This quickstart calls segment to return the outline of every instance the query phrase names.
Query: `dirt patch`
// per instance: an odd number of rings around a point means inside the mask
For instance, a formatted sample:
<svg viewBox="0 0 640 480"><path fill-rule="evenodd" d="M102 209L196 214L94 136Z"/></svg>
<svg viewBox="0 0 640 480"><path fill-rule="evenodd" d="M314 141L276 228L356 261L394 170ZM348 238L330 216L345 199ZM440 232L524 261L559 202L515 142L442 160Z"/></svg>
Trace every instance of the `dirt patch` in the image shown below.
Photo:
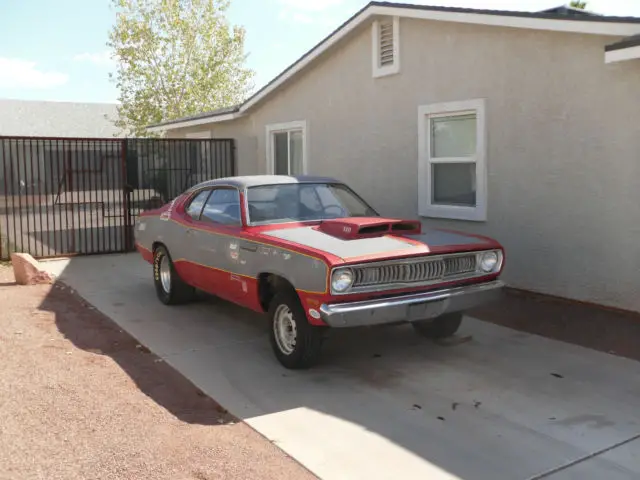
<svg viewBox="0 0 640 480"><path fill-rule="evenodd" d="M0 479L146 478L161 479L228 479L236 478L285 479L315 478L301 466L245 424L236 419L182 376L108 319L62 285L18 286L14 284L11 270L0 266L0 423Z"/></svg>
<svg viewBox="0 0 640 480"><path fill-rule="evenodd" d="M500 302L474 309L469 315L492 323L613 354L640 361L640 314L621 312L533 293L509 289L505 289L504 298Z"/></svg>

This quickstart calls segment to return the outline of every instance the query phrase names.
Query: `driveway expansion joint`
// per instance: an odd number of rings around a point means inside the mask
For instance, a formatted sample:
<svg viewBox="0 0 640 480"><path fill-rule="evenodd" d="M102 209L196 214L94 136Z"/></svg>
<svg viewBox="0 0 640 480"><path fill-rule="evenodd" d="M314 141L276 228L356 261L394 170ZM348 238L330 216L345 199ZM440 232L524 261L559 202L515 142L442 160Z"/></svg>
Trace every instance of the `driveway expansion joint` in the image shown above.
<svg viewBox="0 0 640 480"><path fill-rule="evenodd" d="M547 478L557 473L568 469L584 462L595 458L603 454L640 439L640 434L637 434L632 437L596 451L562 465L528 478L527 480L539 480Z"/></svg>

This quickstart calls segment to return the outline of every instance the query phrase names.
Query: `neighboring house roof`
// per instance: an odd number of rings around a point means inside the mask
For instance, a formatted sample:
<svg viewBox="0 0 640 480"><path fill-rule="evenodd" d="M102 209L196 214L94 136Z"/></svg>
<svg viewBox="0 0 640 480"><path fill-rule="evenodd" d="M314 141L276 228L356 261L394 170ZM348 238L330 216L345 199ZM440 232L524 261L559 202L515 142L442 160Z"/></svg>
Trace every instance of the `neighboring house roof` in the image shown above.
<svg viewBox="0 0 640 480"><path fill-rule="evenodd" d="M640 46L640 34L634 35L626 38L620 41L606 46L605 49L607 51L612 51L627 48L633 47Z"/></svg>
<svg viewBox="0 0 640 480"><path fill-rule="evenodd" d="M605 62L609 63L640 59L640 33L623 39L621 41L605 46Z"/></svg>
<svg viewBox="0 0 640 480"><path fill-rule="evenodd" d="M117 118L117 104L99 103L85 103L42 101L32 101L5 99L0 99L0 136L72 137L81 138L113 138L119 131L111 122Z"/></svg>
<svg viewBox="0 0 640 480"><path fill-rule="evenodd" d="M540 11L540 13L552 13L565 15L572 16L602 16L594 12L565 5L561 6L547 9Z"/></svg>
<svg viewBox="0 0 640 480"><path fill-rule="evenodd" d="M177 119L148 126L149 131L160 131L176 128L181 128L236 119L270 94L362 24L376 16L393 16L442 21L520 28L617 36L635 35L640 32L640 17L607 16L569 7L559 7L537 12L494 10L419 5L376 1L372 1L355 14L333 32L242 104L230 108Z"/></svg>

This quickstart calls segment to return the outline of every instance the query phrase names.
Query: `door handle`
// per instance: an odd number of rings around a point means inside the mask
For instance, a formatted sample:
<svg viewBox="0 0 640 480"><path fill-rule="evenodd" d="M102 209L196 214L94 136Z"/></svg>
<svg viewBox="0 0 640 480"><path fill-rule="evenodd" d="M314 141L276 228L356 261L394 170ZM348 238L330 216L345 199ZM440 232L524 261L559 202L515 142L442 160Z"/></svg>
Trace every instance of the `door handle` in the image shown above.
<svg viewBox="0 0 640 480"><path fill-rule="evenodd" d="M256 252L258 247L255 244L247 242L243 242L240 246L240 249L251 252Z"/></svg>

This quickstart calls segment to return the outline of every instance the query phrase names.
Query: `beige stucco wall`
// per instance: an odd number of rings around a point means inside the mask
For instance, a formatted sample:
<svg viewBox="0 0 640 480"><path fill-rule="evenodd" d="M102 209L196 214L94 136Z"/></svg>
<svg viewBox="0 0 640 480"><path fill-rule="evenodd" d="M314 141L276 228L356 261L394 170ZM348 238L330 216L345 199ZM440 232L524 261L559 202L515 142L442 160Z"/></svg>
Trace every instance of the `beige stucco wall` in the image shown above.
<svg viewBox="0 0 640 480"><path fill-rule="evenodd" d="M417 111L419 105L485 97L488 135L488 219L485 223L425 219L427 225L451 227L491 235L506 245L507 257L505 278L511 286L640 311L640 60L606 65L603 46L613 38L401 19L401 74L374 80L371 74L371 29L364 29L273 96L240 123L213 126L214 135L239 138L239 160L241 173L265 173L265 124L303 120L308 121L309 173L335 176L349 183L385 215L416 217L417 213L418 176L418 144Z"/></svg>
<svg viewBox="0 0 640 480"><path fill-rule="evenodd" d="M207 132L212 138L223 139L231 138L235 140L236 150L236 166L238 175L248 175L255 174L258 168L257 149L257 140L252 129L252 121L250 117L244 117L233 121L215 124L216 125L202 125L193 127L171 130L167 132L167 138L185 138L188 134L197 133L203 133Z"/></svg>

